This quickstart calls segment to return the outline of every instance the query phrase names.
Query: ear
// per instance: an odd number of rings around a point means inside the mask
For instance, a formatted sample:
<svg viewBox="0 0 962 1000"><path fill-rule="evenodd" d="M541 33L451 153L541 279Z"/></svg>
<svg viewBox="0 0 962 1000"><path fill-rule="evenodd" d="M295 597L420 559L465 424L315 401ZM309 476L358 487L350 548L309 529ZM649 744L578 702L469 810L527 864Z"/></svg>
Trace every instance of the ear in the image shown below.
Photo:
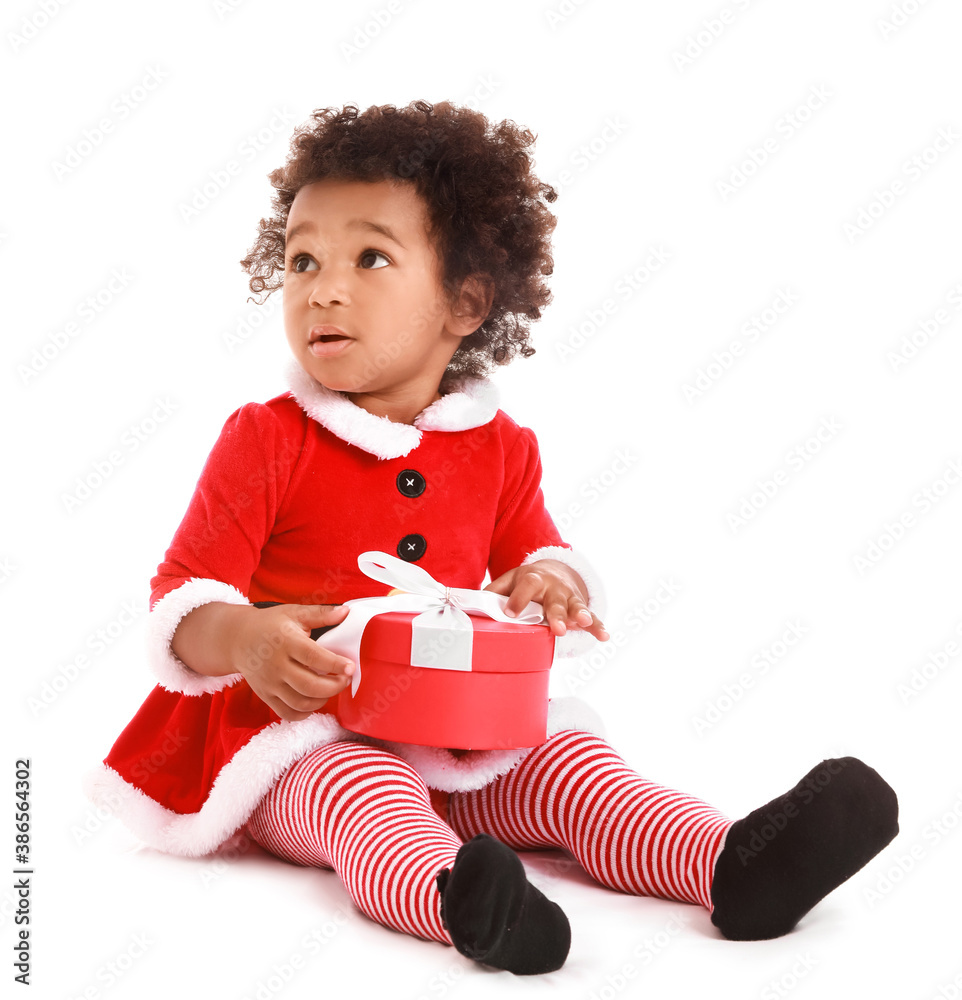
<svg viewBox="0 0 962 1000"><path fill-rule="evenodd" d="M465 337L476 331L482 324L490 311L494 294L494 282L487 274L476 273L470 275L463 280L457 299L452 308L451 315L453 319L454 332Z"/></svg>

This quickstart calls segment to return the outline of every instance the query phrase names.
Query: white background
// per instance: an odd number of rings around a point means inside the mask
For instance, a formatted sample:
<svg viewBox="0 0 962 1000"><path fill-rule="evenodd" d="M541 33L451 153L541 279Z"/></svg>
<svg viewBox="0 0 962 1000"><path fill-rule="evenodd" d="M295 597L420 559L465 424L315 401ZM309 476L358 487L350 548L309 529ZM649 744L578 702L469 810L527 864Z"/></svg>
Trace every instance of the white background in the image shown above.
<svg viewBox="0 0 962 1000"><path fill-rule="evenodd" d="M353 985L395 998L488 996L491 989L564 997L936 996L962 973L958 950L962 787L958 743L962 614L959 347L962 114L958 45L962 11L947 0L728 4L694 2L638 5L619 0L446 4L438 0L201 4L49 3L5 7L2 82L7 99L0 265L5 284L2 580L8 789L18 755L33 761L34 997L315 997ZM547 852L524 855L530 875L570 914L574 945L563 970L531 979L482 969L448 948L391 932L358 915L334 873L299 870L252 850L233 863L160 856L90 808L80 792L81 775L101 759L152 685L142 646L150 579L174 533L213 440L236 406L279 394L287 350L277 295L254 306L240 264L271 201L267 172L283 163L291 131L317 107L417 100L465 102L534 130L538 174L559 187L552 303L535 329L538 353L497 373L504 409L540 437L546 500L569 541L591 559L607 585L610 644L585 662L555 668L555 693L578 693L603 715L612 744L644 775L704 797L735 818L786 790L823 757L853 753L875 766L900 795L901 836L782 940L747 944L720 940L703 909L607 892ZM745 349L692 401L683 390L737 341ZM794 301L752 342L742 329L781 295ZM1 889L4 977L11 977L12 891ZM620 290L658 249L665 262L627 297ZM80 504L73 497L114 451L121 459ZM896 368L890 357L915 333L917 354ZM84 135L106 117L112 130L93 145ZM208 184L207 204L186 220L183 211ZM775 645L793 623L803 636L791 647ZM316 929L325 943L316 956L303 943ZM657 600L661 580L675 582L671 600ZM13 838L12 798L1 839ZM218 185L230 159L242 169ZM900 695L917 669L917 693ZM743 501L752 517L731 524Z"/></svg>

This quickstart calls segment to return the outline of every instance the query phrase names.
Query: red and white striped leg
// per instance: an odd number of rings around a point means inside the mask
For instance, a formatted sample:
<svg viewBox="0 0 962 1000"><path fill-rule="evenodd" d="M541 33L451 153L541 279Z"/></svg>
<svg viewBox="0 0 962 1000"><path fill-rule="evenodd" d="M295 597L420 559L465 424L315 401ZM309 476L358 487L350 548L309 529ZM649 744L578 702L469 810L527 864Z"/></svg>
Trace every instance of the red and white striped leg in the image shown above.
<svg viewBox="0 0 962 1000"><path fill-rule="evenodd" d="M641 778L601 737L569 729L551 737L510 771L478 791L453 793L449 800L449 823L464 841L483 831L516 849L562 847L571 852L593 878L605 886L628 893L698 903L711 910L711 876L731 821L705 802Z"/></svg>
<svg viewBox="0 0 962 1000"><path fill-rule="evenodd" d="M257 807L246 824L249 835L269 852L296 864L335 869L359 909L380 924L422 938L451 944L451 938L441 923L440 900L434 877L440 869L452 866L461 842L433 809L423 780L405 760L380 748L346 742L335 742L311 751L288 769Z"/></svg>

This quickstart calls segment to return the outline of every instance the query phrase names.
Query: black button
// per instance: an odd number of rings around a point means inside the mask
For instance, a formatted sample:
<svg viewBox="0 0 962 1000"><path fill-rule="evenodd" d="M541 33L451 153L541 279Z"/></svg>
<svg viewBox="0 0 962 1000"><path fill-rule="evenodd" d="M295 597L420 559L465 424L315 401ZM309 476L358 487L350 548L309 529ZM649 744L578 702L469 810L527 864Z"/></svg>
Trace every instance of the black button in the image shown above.
<svg viewBox="0 0 962 1000"><path fill-rule="evenodd" d="M397 481L397 487L402 494L409 497L418 497L424 492L426 485L425 479L418 471L407 469L398 474Z"/></svg>
<svg viewBox="0 0 962 1000"><path fill-rule="evenodd" d="M419 560L423 555L426 550L426 540L419 534L410 534L401 539L397 547L398 556L405 561L413 562Z"/></svg>

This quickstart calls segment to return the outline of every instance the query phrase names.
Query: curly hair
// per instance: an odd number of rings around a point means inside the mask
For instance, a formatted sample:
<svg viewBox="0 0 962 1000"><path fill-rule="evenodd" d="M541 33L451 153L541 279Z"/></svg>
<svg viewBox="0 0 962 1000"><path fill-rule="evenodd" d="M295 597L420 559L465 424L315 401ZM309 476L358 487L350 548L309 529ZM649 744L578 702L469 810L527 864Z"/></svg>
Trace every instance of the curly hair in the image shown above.
<svg viewBox="0 0 962 1000"><path fill-rule="evenodd" d="M453 302L465 277L476 272L489 276L493 284L493 302L484 323L464 339L445 370L444 383L463 377L484 377L519 354L526 358L536 352L529 342L529 321L539 319L552 296L544 278L554 269L549 239L557 221L544 204L556 200L556 190L534 176L529 151L536 136L508 120L493 125L478 111L444 102L414 101L405 107L373 106L362 112L352 105L317 110L293 135L286 164L267 175L275 191L270 219L260 219L258 237L241 264L250 275L249 286L253 293L272 292L283 286L287 218L295 195L303 186L325 178L371 181L390 179L411 182L426 204L429 229L441 262L443 287Z"/></svg>

